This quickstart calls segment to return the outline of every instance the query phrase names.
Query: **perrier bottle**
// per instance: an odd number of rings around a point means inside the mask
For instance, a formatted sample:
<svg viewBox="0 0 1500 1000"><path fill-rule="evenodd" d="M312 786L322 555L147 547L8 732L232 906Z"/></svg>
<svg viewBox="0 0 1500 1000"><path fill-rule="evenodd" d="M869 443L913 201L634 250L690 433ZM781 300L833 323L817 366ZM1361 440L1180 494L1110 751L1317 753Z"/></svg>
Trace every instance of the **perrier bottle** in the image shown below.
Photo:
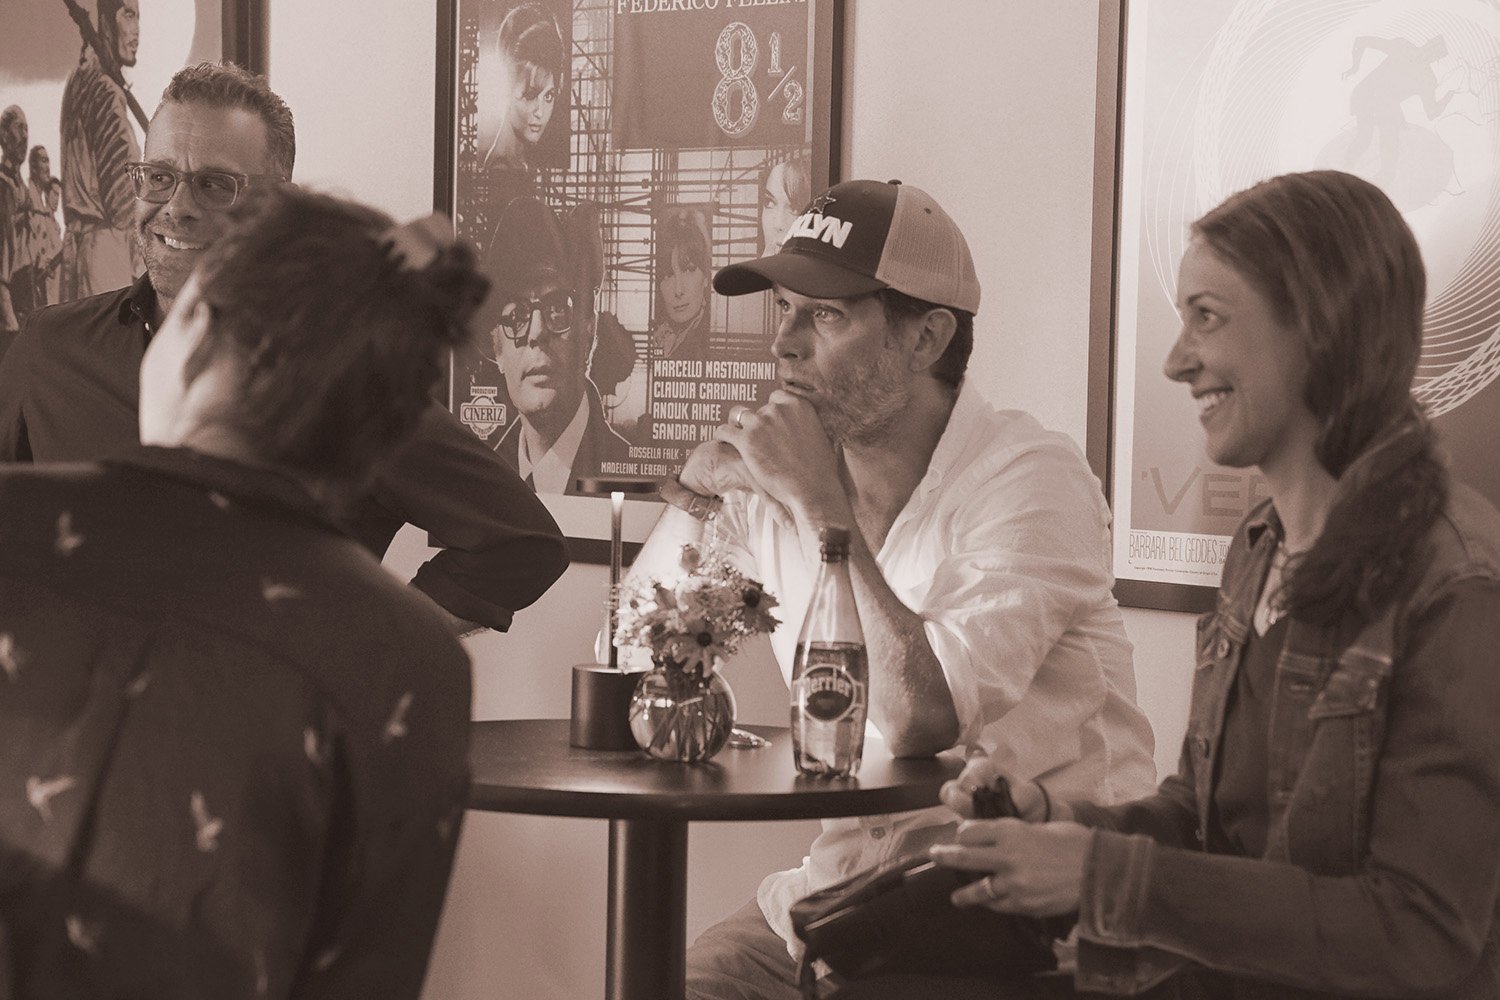
<svg viewBox="0 0 1500 1000"><path fill-rule="evenodd" d="M820 533L821 565L798 640L792 674L790 716L795 763L799 771L809 775L846 776L856 773L861 761L868 704L868 661L848 568L849 530L842 527L825 527Z"/></svg>

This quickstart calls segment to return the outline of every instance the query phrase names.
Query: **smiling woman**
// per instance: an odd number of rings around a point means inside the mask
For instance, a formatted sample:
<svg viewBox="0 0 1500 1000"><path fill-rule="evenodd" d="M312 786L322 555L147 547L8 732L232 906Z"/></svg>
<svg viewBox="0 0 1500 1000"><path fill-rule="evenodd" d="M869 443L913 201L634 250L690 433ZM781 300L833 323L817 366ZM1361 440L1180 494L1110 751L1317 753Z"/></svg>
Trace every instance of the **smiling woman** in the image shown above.
<svg viewBox="0 0 1500 1000"><path fill-rule="evenodd" d="M1500 684L1493 660L1500 637L1500 512L1447 472L1412 386L1421 349L1426 276L1416 239L1390 199L1375 186L1346 172L1316 171L1274 177L1234 195L1194 223L1179 282L1182 327L1164 367L1197 398L1212 458L1232 466L1256 466L1271 491L1234 534L1214 610L1199 620L1188 725L1178 771L1145 798L1116 805L1051 799L1039 780L1013 783L1023 820L979 820L962 825L956 843L932 849L940 864L989 874L955 894L955 903L1032 916L1077 914L1077 994L1133 992L1164 1000L1225 996L1446 996L1500 999L1500 881L1500 739L1492 720ZM1005 769L978 757L943 799L968 816L967 795ZM929 982L841 998L958 994ZM965 997L1013 997L999 983L978 983Z"/></svg>

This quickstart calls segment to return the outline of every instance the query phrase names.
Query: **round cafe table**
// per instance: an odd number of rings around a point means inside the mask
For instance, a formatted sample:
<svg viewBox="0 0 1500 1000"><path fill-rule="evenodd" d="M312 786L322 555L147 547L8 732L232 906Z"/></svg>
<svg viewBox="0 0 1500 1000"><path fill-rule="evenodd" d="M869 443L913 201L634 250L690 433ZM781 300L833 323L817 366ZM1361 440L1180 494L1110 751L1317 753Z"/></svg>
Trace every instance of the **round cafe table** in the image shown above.
<svg viewBox="0 0 1500 1000"><path fill-rule="evenodd" d="M959 773L963 761L954 755L912 760L892 759L879 741L869 742L857 778L819 779L799 775L792 761L790 730L783 727L744 726L772 743L756 750L727 748L706 764L687 765L654 760L639 752L586 750L569 746L569 721L564 719L484 721L471 724L471 810L609 819L609 843L605 997L609 1000L677 1000L684 996L686 915L687 832L690 821L779 820L858 816L907 811L936 805L941 784Z"/></svg>

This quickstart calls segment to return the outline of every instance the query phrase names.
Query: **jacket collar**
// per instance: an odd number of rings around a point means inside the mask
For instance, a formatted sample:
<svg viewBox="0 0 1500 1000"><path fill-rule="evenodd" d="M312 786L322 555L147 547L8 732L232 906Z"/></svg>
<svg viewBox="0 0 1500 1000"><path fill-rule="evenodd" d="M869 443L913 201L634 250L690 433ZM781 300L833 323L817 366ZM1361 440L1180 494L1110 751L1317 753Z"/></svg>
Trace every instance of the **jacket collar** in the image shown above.
<svg viewBox="0 0 1500 1000"><path fill-rule="evenodd" d="M187 483L219 498L306 521L343 533L343 529L324 504L312 495L302 482L283 471L269 466L253 466L183 448L173 448L142 445L106 459L106 464L123 466Z"/></svg>

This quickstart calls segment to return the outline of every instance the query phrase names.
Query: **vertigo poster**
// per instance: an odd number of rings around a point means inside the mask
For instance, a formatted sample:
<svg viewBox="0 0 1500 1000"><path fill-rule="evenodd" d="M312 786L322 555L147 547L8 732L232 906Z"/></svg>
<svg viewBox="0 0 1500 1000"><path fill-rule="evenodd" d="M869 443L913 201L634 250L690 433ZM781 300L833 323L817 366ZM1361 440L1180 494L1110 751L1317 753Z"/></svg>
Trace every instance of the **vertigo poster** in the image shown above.
<svg viewBox="0 0 1500 1000"><path fill-rule="evenodd" d="M1500 470L1491 445L1500 425L1500 191L1500 6L1488 0L1133 0L1124 8L1116 272L1112 496L1116 522L1114 562L1118 580L1216 588L1231 533L1266 490L1254 471L1217 467L1205 457L1195 404L1184 387L1166 380L1161 367L1181 324L1174 307L1178 266L1191 222L1231 194L1277 173L1323 168L1347 170L1378 184L1391 197L1419 239L1428 271L1428 306L1415 394L1435 417L1456 474L1500 504Z"/></svg>

